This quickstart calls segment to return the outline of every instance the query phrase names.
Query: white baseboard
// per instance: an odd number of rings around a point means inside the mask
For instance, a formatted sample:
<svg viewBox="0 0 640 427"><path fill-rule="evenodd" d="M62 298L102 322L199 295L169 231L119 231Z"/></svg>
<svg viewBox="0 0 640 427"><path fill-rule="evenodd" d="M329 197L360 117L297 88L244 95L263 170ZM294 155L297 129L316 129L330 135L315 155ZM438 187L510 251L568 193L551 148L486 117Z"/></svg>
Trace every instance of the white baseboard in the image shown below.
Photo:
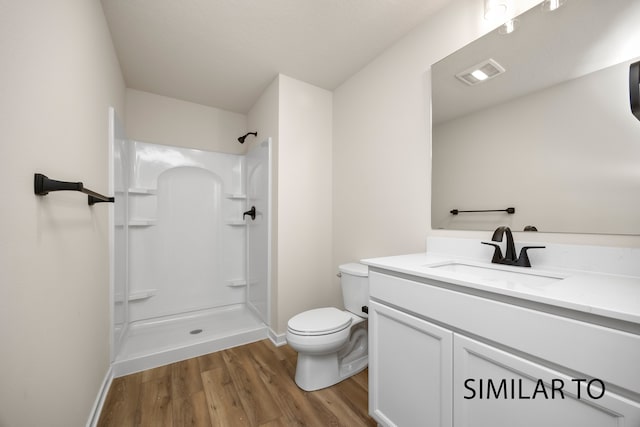
<svg viewBox="0 0 640 427"><path fill-rule="evenodd" d="M109 367L97 395L96 399L92 408L87 422L86 427L93 427L97 426L103 406L105 402L106 398L114 377L113 374L112 367Z"/></svg>
<svg viewBox="0 0 640 427"><path fill-rule="evenodd" d="M270 327L268 330L268 336L274 345L278 347L287 344L286 338L286 334L276 334Z"/></svg>

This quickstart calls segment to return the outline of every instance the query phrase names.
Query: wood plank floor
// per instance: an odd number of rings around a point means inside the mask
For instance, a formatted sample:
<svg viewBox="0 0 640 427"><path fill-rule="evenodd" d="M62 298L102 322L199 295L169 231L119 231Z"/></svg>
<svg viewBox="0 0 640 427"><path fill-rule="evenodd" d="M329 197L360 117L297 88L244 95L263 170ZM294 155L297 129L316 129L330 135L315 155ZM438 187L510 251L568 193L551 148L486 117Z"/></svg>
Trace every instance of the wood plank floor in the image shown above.
<svg viewBox="0 0 640 427"><path fill-rule="evenodd" d="M313 392L306 392L298 388L294 381L297 353L288 346L275 347L269 339L218 352L138 373L114 379L103 407L98 426L102 427L149 426L231 426L323 426L376 426L375 421L368 416L368 370L364 371L334 386Z"/></svg>

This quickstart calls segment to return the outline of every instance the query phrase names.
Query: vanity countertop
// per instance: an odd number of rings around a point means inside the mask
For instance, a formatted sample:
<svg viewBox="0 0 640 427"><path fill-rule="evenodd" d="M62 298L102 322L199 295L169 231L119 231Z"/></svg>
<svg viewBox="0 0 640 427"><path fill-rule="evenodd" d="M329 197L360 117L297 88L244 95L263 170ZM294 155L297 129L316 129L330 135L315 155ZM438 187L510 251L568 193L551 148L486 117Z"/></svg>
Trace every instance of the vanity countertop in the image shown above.
<svg viewBox="0 0 640 427"><path fill-rule="evenodd" d="M368 259L360 261L368 266L428 279L435 280L474 289L536 302L634 323L640 324L640 277L557 269L543 269L505 266L480 262L474 259L458 258L451 256L421 253ZM501 279L491 278L487 279L463 272L450 271L445 268L436 268L453 263L459 263L472 268L499 270L520 274L524 272L545 277L559 278L548 283L524 283L512 278Z"/></svg>

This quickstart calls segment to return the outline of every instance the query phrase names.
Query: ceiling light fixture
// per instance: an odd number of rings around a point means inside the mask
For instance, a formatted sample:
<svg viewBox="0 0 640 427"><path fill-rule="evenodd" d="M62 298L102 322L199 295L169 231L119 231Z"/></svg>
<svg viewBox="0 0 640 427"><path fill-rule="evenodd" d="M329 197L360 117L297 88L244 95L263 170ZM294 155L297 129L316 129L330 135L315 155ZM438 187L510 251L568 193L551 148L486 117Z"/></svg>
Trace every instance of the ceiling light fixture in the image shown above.
<svg viewBox="0 0 640 427"><path fill-rule="evenodd" d="M472 70L471 74L473 77L480 81L482 81L488 79L489 77L486 73L479 69L477 69L473 71Z"/></svg>
<svg viewBox="0 0 640 427"><path fill-rule="evenodd" d="M505 68L503 67L493 59L488 59L467 69L460 73L456 74L456 78L470 86L489 80L505 72Z"/></svg>
<svg viewBox="0 0 640 427"><path fill-rule="evenodd" d="M542 2L542 9L547 12L550 12L555 10L561 7L565 2L565 0L546 0Z"/></svg>
<svg viewBox="0 0 640 427"><path fill-rule="evenodd" d="M497 20L501 19L505 17L507 12L507 5L506 0L484 0L484 19L490 21Z"/></svg>

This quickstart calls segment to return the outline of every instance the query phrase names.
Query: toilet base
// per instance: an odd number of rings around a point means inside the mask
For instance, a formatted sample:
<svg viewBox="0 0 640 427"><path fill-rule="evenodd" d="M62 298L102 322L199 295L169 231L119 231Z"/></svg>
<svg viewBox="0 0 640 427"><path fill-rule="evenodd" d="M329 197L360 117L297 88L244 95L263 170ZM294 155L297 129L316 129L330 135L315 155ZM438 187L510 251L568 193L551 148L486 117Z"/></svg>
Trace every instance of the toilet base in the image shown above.
<svg viewBox="0 0 640 427"><path fill-rule="evenodd" d="M332 386L364 370L368 365L368 355L363 356L340 367L337 354L333 354L318 356L312 356L299 354L296 368L295 381L300 388L306 391L313 391Z"/></svg>
<svg viewBox="0 0 640 427"><path fill-rule="evenodd" d="M326 354L309 354L305 352L299 352L298 357L295 376L295 382L302 389L306 391L314 391L334 385L364 370L368 365L368 341L366 323L355 327L348 343L339 351Z"/></svg>
<svg viewBox="0 0 640 427"><path fill-rule="evenodd" d="M340 381L339 376L339 369L337 353L322 355L299 354L296 368L295 379L296 384L302 389L306 391L312 391L327 387Z"/></svg>

